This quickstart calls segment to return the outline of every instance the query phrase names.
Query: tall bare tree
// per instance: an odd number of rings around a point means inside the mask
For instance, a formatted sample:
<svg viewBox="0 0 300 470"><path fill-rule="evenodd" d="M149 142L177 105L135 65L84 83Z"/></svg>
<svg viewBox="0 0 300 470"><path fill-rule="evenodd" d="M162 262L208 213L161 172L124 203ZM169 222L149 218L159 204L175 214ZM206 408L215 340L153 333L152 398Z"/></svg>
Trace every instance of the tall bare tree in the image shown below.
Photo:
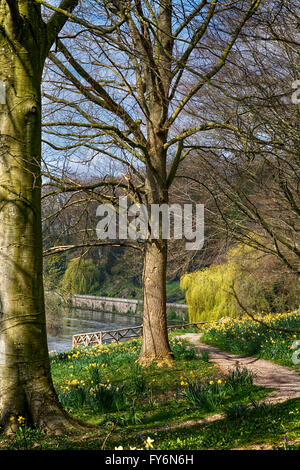
<svg viewBox="0 0 300 470"><path fill-rule="evenodd" d="M222 69L234 50L235 45L244 26L256 12L261 0L224 2L218 0L181 2L169 0L145 1L136 0L123 2L96 1L89 4L88 14L92 18L97 18L93 29L82 28L81 32L72 30L57 42L57 53L50 56L55 73L61 74L62 80L49 82L45 91L45 97L59 108L59 113L47 114L44 131L50 134L46 140L53 149L71 152L81 148L88 149L90 162L102 155L102 162L109 158L123 164L127 169L127 190L139 201L147 205L168 203L169 191L181 161L191 153L185 147L185 142L200 132L228 127L226 120L215 122L204 119L196 123L187 119L183 112L196 100L201 89L207 88ZM167 241L160 235L158 239L148 238L144 244L144 276L143 341L140 364L148 364L155 360L162 363L171 361L171 354L167 336L166 313L166 281ZM109 26L119 22L119 27L104 39L97 29L100 22ZM218 38L220 45L218 49L209 41L213 37ZM70 40L75 41L77 46L70 48ZM203 51L200 60L197 50ZM197 78L191 86L191 77Z"/></svg>

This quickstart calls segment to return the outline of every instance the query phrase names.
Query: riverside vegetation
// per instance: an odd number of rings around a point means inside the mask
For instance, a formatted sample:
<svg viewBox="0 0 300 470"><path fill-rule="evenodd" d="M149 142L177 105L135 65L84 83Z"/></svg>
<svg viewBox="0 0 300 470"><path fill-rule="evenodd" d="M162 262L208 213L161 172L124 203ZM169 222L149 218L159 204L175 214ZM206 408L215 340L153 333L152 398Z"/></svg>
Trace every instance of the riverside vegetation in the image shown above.
<svg viewBox="0 0 300 470"><path fill-rule="evenodd" d="M72 416L93 424L94 428L85 434L77 434L58 436L43 435L43 431L31 428L22 417L11 416L12 424L19 424L10 437L1 437L0 449L165 449L227 449L259 443L268 443L274 447L289 449L298 447L290 444L299 437L300 417L300 398L276 405L267 404L269 390L253 385L253 377L249 371L237 368L225 375L216 365L211 363L207 354L197 356L195 350L179 335L185 331L170 333L171 346L175 359L173 366L157 368L154 364L144 369L136 363L141 347L140 339L122 343L75 349L69 352L50 355L53 381L61 404ZM220 338L231 331L227 324L219 330L215 326L203 332L207 341L218 334ZM217 420L209 421L209 416L222 413ZM249 327L243 322L244 336ZM236 334L242 325L237 321Z"/></svg>

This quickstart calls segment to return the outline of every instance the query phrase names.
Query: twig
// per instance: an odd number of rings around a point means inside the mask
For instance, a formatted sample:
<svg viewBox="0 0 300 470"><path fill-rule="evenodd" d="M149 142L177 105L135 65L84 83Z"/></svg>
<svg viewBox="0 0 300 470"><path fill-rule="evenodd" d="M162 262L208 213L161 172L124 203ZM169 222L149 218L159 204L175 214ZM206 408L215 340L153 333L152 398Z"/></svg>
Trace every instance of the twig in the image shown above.
<svg viewBox="0 0 300 470"><path fill-rule="evenodd" d="M101 450L105 450L105 446L106 446L108 440L112 434L116 427L116 423L113 423L112 429L110 431L107 435L102 445Z"/></svg>

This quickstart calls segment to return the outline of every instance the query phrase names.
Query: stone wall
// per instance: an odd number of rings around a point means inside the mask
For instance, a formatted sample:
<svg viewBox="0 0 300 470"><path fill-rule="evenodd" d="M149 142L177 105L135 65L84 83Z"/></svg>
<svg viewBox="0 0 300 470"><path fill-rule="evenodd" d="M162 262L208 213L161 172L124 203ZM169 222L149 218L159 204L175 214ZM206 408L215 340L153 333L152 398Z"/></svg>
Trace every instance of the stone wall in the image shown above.
<svg viewBox="0 0 300 470"><path fill-rule="evenodd" d="M141 316L142 314L142 300L135 300L119 298L101 297L97 296L79 295L71 295L71 306L75 308L85 308L106 312L128 314L132 315ZM168 314L173 312L180 316L184 317L187 313L188 309L187 305L174 303L167 303L167 312Z"/></svg>

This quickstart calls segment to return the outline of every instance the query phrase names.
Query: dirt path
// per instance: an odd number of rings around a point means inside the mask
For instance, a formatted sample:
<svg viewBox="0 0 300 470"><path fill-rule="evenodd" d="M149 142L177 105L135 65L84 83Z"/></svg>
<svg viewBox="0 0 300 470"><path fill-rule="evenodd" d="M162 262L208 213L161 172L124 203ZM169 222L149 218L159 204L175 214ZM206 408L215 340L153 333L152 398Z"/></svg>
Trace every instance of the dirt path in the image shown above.
<svg viewBox="0 0 300 470"><path fill-rule="evenodd" d="M271 403L278 403L290 399L300 397L300 374L293 369L287 367L281 366L269 361L252 357L245 357L232 354L222 351L215 347L200 342L201 334L193 333L189 333L181 336L195 346L197 352L204 351L208 351L210 361L216 363L220 366L221 370L225 372L233 368L237 365L245 367L254 374L254 384L265 387L275 389L269 396L267 401Z"/></svg>

